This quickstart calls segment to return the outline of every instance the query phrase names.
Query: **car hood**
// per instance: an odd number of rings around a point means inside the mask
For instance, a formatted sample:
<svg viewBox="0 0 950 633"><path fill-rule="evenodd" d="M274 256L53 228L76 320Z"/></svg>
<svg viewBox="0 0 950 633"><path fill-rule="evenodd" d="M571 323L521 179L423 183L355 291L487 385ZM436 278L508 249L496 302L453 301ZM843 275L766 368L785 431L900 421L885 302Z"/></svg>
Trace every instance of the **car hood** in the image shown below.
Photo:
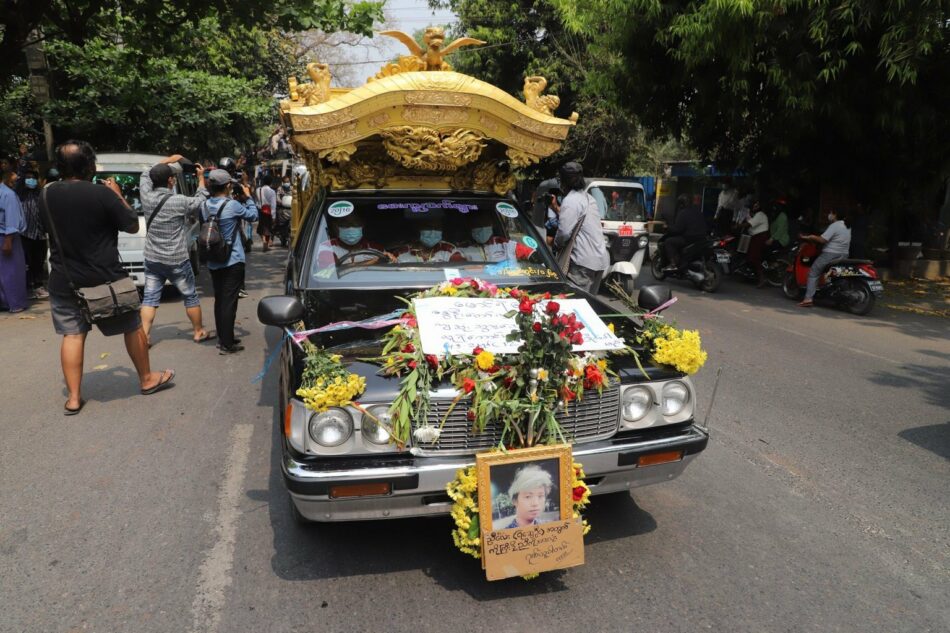
<svg viewBox="0 0 950 633"><path fill-rule="evenodd" d="M358 321L388 314L407 307L404 299L422 289L386 289L332 290L313 289L300 291L300 298L305 308L304 322L308 330L341 321ZM312 335L311 342L341 355L352 371L367 377L367 394L380 390L395 393L395 380L376 376L379 367L365 361L380 355L382 348L381 338L391 328L386 327L378 329L351 328ZM637 330L636 322L626 317L617 315L623 311L608 304L597 297L562 282L521 286L525 290L538 293L549 292L553 295L563 293L586 299L599 315L616 315L604 317L605 321L614 323L619 335L631 341ZM669 367L656 365L639 350L643 371L639 368L633 356L613 355L610 367L620 375L623 382L637 382L668 379L683 375Z"/></svg>

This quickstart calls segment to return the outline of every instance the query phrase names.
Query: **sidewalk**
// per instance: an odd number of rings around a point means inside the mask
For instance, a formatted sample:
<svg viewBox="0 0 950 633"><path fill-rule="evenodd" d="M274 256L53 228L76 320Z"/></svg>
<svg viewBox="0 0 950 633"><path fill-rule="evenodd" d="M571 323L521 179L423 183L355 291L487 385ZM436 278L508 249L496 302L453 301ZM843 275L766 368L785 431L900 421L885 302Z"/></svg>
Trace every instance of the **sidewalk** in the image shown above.
<svg viewBox="0 0 950 633"><path fill-rule="evenodd" d="M917 278L909 279L892 279L884 282L884 294L880 301L880 305L897 310L918 314L923 314L950 318L950 278L945 277L937 280L930 280Z"/></svg>

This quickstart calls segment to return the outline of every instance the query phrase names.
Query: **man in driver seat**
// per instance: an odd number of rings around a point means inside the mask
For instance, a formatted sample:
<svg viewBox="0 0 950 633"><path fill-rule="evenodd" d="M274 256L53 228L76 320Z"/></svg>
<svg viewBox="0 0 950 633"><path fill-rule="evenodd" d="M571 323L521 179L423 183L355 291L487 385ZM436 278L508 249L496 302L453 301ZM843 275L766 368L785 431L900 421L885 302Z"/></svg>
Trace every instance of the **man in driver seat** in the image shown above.
<svg viewBox="0 0 950 633"><path fill-rule="evenodd" d="M384 257L391 261L395 260L393 256L384 250L383 245L367 240L363 234L365 224L359 213L353 212L343 217L330 219L329 230L335 236L320 245L317 256L319 267L326 268L336 264L372 264ZM376 254L360 251L378 251Z"/></svg>
<svg viewBox="0 0 950 633"><path fill-rule="evenodd" d="M495 262L521 260L527 260L536 250L524 244L499 236L494 236L493 221L493 212L479 211L468 215L468 224L472 241L460 249L468 262Z"/></svg>
<svg viewBox="0 0 950 633"><path fill-rule="evenodd" d="M455 245L442 240L443 234L441 217L429 216L418 221L418 235L416 241L409 245L393 250L397 263L450 262L461 262L465 259L463 255Z"/></svg>

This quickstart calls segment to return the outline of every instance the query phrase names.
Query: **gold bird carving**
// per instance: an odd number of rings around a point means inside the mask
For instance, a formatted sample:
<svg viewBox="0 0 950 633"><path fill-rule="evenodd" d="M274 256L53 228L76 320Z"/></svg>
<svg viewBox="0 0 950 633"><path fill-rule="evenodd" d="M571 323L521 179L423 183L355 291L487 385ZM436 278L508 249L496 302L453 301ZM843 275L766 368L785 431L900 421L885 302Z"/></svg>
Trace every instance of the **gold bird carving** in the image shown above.
<svg viewBox="0 0 950 633"><path fill-rule="evenodd" d="M444 28L432 26L425 28L423 40L426 46L425 50L415 41L413 37L403 32L393 30L381 31L379 34L397 39L407 47L412 55L424 62L426 71L446 71L453 69L443 58L465 46L478 46L487 43L474 38L466 37L459 38L444 46L445 39Z"/></svg>

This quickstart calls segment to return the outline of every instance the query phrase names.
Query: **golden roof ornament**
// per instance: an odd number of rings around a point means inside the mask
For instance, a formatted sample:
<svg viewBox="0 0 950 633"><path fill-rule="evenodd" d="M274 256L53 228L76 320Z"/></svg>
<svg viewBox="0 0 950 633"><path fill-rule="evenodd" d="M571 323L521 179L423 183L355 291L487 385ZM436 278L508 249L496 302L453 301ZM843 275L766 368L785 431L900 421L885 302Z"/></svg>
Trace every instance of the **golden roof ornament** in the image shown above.
<svg viewBox="0 0 950 633"><path fill-rule="evenodd" d="M439 27L426 28L424 49L405 33L390 31L381 33L404 42L412 54L386 66L364 85L354 89L331 88L329 66L314 62L306 68L312 83L300 83L290 78L290 99L281 102L281 117L290 132L293 145L322 185L334 189L413 189L507 193L515 184L514 170L534 164L558 150L577 119L576 113L566 120L554 116L560 98L543 94L549 83L542 76L527 76L524 86L525 103L484 81L453 71L444 58L461 47L485 43L472 38L460 38L444 46L445 32Z"/></svg>

